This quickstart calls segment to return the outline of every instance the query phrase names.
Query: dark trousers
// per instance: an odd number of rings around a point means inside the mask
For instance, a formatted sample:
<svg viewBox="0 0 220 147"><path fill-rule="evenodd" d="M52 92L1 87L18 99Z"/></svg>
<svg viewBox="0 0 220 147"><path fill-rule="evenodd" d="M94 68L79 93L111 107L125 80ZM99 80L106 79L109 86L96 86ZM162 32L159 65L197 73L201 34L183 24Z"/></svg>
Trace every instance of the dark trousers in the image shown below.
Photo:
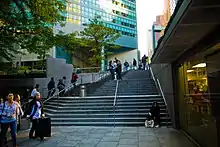
<svg viewBox="0 0 220 147"><path fill-rule="evenodd" d="M158 116L154 116L153 115L155 124L153 125L157 126L155 125L160 125L160 115L156 115Z"/></svg>
<svg viewBox="0 0 220 147"><path fill-rule="evenodd" d="M146 68L146 63L143 63L143 70L147 69Z"/></svg>
<svg viewBox="0 0 220 147"><path fill-rule="evenodd" d="M14 122L6 123L1 123L1 132L0 139L1 137L0 142L0 147L5 147L5 140L8 140L4 138L6 138L6 136L7 133L9 126L11 130L11 135L12 139L13 147L16 147L16 135L17 125L17 121L12 121Z"/></svg>
<svg viewBox="0 0 220 147"><path fill-rule="evenodd" d="M33 119L32 122L32 126L29 133L29 138L33 138L33 134L35 133L35 137L38 137L35 131L36 131L37 127L38 121L37 119Z"/></svg>
<svg viewBox="0 0 220 147"><path fill-rule="evenodd" d="M114 70L110 70L111 75L112 79L113 81L115 77L114 76Z"/></svg>
<svg viewBox="0 0 220 147"><path fill-rule="evenodd" d="M19 132L21 127L21 116L18 116L17 121L17 132Z"/></svg>
<svg viewBox="0 0 220 147"><path fill-rule="evenodd" d="M122 72L117 72L117 78L118 80L122 80L121 73Z"/></svg>
<svg viewBox="0 0 220 147"><path fill-rule="evenodd" d="M59 89L59 96L62 97L65 95L65 90L63 89ZM61 93L61 91L62 91L62 92Z"/></svg>

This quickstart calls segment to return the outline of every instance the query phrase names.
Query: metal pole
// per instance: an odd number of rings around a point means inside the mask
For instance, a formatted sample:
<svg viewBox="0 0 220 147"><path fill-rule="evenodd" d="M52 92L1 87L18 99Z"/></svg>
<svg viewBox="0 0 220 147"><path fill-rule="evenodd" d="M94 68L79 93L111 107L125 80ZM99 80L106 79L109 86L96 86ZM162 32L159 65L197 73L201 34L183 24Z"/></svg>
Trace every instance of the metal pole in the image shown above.
<svg viewBox="0 0 220 147"><path fill-rule="evenodd" d="M101 59L102 57L101 64L101 71L103 72L105 69L105 53L104 46L102 46L101 53Z"/></svg>
<svg viewBox="0 0 220 147"><path fill-rule="evenodd" d="M57 95L57 110L58 108L58 102L59 92Z"/></svg>

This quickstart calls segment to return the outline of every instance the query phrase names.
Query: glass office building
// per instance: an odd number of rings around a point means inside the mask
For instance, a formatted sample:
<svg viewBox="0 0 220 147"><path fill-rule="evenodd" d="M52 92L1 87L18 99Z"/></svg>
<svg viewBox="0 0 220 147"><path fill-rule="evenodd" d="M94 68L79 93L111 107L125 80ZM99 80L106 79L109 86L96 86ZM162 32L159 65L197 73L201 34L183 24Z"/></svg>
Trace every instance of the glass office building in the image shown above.
<svg viewBox="0 0 220 147"><path fill-rule="evenodd" d="M74 31L79 31L83 29L89 23L89 19L93 19L96 15L97 16L104 22L104 25L115 30L120 33L121 33L121 37L116 41L116 44L122 46L121 51L127 51L132 50L137 48L137 32L136 9L136 1L134 0L70 0L67 4L66 12L67 12L64 16L67 23L64 30L65 33L70 33ZM62 58L66 58L66 57L58 55Z"/></svg>
<svg viewBox="0 0 220 147"><path fill-rule="evenodd" d="M134 0L81 0L70 0L70 3L67 4L67 10L66 21L70 23L81 25L85 25L89 23L89 19L91 19L95 17L95 16L99 16L106 26L111 28L114 29L122 34L122 35L132 37L136 37L137 33L136 28L137 24L136 19L136 4Z"/></svg>

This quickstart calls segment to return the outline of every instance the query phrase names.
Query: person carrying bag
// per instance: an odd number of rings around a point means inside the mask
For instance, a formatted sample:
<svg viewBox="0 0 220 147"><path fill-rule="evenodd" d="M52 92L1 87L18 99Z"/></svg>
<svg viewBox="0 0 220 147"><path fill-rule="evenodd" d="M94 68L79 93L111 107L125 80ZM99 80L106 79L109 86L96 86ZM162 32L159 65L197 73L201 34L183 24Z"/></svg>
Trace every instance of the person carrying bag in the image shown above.
<svg viewBox="0 0 220 147"><path fill-rule="evenodd" d="M35 97L35 102L33 106L32 111L30 115L30 119L32 123L32 126L29 133L29 137L30 139L34 139L39 137L42 141L44 138L45 137L50 137L51 131L51 122L48 123L48 128L44 126L47 125L47 124L41 122L45 122L44 121L49 119L50 122L50 120L49 118L45 118L45 116L43 108L43 103L41 101L40 93L38 92ZM44 134L45 130L50 130L47 133L49 134ZM35 133L35 136L32 135Z"/></svg>

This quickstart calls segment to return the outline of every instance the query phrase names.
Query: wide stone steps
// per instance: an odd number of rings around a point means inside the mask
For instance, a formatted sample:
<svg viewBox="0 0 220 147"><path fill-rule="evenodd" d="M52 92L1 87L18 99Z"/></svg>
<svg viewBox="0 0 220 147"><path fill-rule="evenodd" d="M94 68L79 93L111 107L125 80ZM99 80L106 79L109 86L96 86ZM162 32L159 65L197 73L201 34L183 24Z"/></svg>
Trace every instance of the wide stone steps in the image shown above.
<svg viewBox="0 0 220 147"><path fill-rule="evenodd" d="M112 80L104 83L101 87L93 91L93 93L88 93L89 96L84 98L78 97L66 97L54 98L45 103L44 102L45 110L46 114L52 119L52 126L117 126L143 126L146 119L147 113L149 112L153 102L157 101L160 106L161 125L171 125L170 119L167 115L167 111L162 96L160 96L153 80L149 76L149 72L143 71L131 71L124 76L122 81L119 81L117 98L115 107L113 107L116 84L117 82Z"/></svg>

